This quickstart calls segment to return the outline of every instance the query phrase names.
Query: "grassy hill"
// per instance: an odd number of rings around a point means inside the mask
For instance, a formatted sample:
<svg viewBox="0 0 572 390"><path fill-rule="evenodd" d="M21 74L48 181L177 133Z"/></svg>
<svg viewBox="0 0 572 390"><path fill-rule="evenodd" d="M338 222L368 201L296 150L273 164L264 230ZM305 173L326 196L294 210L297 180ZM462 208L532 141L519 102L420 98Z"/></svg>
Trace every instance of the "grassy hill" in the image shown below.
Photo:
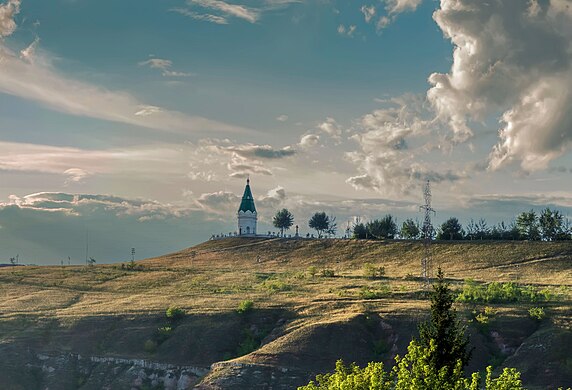
<svg viewBox="0 0 572 390"><path fill-rule="evenodd" d="M9 267L0 269L0 346L0 382L14 389L54 388L63 389L140 388L190 388L215 389L296 388L318 372L331 370L337 358L363 363L376 359L391 364L394 355L403 352L419 322L426 318L428 306L424 283L418 278L423 248L417 241L377 241L231 238L206 242L189 249L129 265L99 265L92 267ZM468 324L474 351L470 370L480 370L490 363L499 368L506 365L520 368L527 388L553 388L572 385L572 292L572 242L482 242L438 242L432 245L432 272L440 265L455 289L479 289L484 282L512 282L525 287L517 291L534 292L539 302L470 302L457 305L462 319ZM179 307L187 313L179 320L166 318L166 308ZM536 320L528 314L531 307L543 307L546 319ZM242 301L252 301L252 309L243 313L236 312ZM373 269L384 268L384 277L368 277ZM476 281L466 288L467 278Z"/></svg>

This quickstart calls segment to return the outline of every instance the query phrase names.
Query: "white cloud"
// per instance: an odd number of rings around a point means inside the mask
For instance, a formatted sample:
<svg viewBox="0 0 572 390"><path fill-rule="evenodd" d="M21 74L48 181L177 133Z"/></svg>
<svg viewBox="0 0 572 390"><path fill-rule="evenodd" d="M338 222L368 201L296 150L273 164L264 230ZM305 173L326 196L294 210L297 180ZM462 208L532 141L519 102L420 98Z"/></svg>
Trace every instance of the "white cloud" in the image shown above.
<svg viewBox="0 0 572 390"><path fill-rule="evenodd" d="M17 26L13 18L20 12L20 8L21 0L8 0L6 3L0 4L0 38L3 37L9 36L16 30Z"/></svg>
<svg viewBox="0 0 572 390"><path fill-rule="evenodd" d="M229 23L227 18L221 16L210 14L198 13L185 8L171 8L170 11L178 13L184 16L186 16L196 20L209 22L217 24L224 25Z"/></svg>
<svg viewBox="0 0 572 390"><path fill-rule="evenodd" d="M308 134L301 137L299 144L302 148L310 148L315 146L319 143L320 137L319 135L313 134Z"/></svg>
<svg viewBox="0 0 572 390"><path fill-rule="evenodd" d="M318 129L327 134L333 138L337 140L341 139L342 130L341 126L337 123L335 119L328 117L324 122L320 123L317 127Z"/></svg>
<svg viewBox="0 0 572 390"><path fill-rule="evenodd" d="M158 69L162 71L162 75L166 77L189 77L195 75L192 73L183 72L175 71L171 70L173 64L171 60L164 59L158 58L151 58L148 60L139 62L139 66L147 66L153 69Z"/></svg>
<svg viewBox="0 0 572 390"><path fill-rule="evenodd" d="M357 28L357 26L353 25L348 25L350 26L346 27L342 24L340 24L337 29L338 34L350 37L353 37L355 32Z"/></svg>
<svg viewBox="0 0 572 390"><path fill-rule="evenodd" d="M286 115L278 115L280 116L276 117L276 120L282 122L286 122L288 120L288 116Z"/></svg>
<svg viewBox="0 0 572 390"><path fill-rule="evenodd" d="M424 162L422 156L426 154L428 150L423 138L427 133L431 121L422 119L424 114L423 100L416 96L407 96L392 99L389 107L379 109L362 117L359 125L360 131L351 137L359 146L361 150L346 153L346 158L357 166L359 174L348 178L347 183L358 189L369 189L387 195L393 195L402 196L407 194L424 180L429 179L434 182L457 181L466 175L461 172L456 172L449 168L436 169L437 164ZM416 141L415 146L410 145L409 141Z"/></svg>
<svg viewBox="0 0 572 390"><path fill-rule="evenodd" d="M569 150L572 144L572 112L568 109L572 104L572 97L568 87L572 82L572 52L570 42L572 34L572 18L569 1L555 0L549 2L527 1L505 1L497 0L484 3L476 3L466 0L441 0L441 8L435 12L434 18L446 36L455 46L451 70L447 74L433 73L428 80L433 86L428 93L428 98L437 112L439 118L450 125L456 142L464 142L474 134L470 122L486 120L491 114L504 111L501 117L502 127L499 132L500 140L490 156L490 168L496 169L512 161L519 162L522 168L529 171L547 168L550 161Z"/></svg>
<svg viewBox="0 0 572 390"><path fill-rule="evenodd" d="M363 5L360 9L364 16L365 20L366 23L370 23L376 13L376 9L374 5L370 6Z"/></svg>
<svg viewBox="0 0 572 390"><path fill-rule="evenodd" d="M384 0L386 15L380 15L376 24L377 29L380 30L385 28L395 21L399 15L405 12L414 12L423 0ZM361 10L365 17L366 22L368 22L375 16L375 9L373 6L368 8L369 7L362 6Z"/></svg>

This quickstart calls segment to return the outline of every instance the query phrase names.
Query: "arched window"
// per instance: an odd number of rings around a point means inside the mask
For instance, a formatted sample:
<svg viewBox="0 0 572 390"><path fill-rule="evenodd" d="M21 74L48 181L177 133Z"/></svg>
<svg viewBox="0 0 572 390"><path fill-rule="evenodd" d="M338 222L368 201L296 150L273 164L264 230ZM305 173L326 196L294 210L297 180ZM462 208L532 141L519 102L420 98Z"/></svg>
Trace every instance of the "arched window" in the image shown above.
<svg viewBox="0 0 572 390"><path fill-rule="evenodd" d="M247 231L247 234L250 234L250 227L248 226L246 227Z"/></svg>

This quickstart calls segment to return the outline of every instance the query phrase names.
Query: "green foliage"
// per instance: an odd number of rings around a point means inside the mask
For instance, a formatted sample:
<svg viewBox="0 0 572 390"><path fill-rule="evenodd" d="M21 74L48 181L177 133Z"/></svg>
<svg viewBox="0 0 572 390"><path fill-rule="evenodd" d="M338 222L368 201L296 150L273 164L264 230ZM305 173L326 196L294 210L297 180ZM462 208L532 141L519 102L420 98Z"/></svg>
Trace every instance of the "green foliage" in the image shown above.
<svg viewBox="0 0 572 390"><path fill-rule="evenodd" d="M366 227L368 236L377 239L393 239L397 231L397 226L392 216L388 214L381 219L376 219L367 223Z"/></svg>
<svg viewBox="0 0 572 390"><path fill-rule="evenodd" d="M441 225L440 230L437 236L438 239L445 240L463 240L464 232L460 223L457 218L451 217Z"/></svg>
<svg viewBox="0 0 572 390"><path fill-rule="evenodd" d="M390 291L388 286L384 285L379 288L375 289L368 287L364 286L359 292L359 297L362 299L379 299L384 297L388 295Z"/></svg>
<svg viewBox="0 0 572 390"><path fill-rule="evenodd" d="M317 267L313 266L309 266L311 267L308 267L307 271L311 277L315 277L318 271Z"/></svg>
<svg viewBox="0 0 572 390"><path fill-rule="evenodd" d="M153 353L157 350L158 344L156 341L149 339L147 340L146 340L144 344L144 348L145 352L152 353Z"/></svg>
<svg viewBox="0 0 572 390"><path fill-rule="evenodd" d="M167 318L168 319L172 321L177 321L183 319L186 314L185 310L174 306L170 306L166 311L165 314Z"/></svg>
<svg viewBox="0 0 572 390"><path fill-rule="evenodd" d="M540 239L540 234L537 216L533 209L528 212L523 212L517 216L516 222L516 226L519 233L522 238L528 240L536 240Z"/></svg>
<svg viewBox="0 0 572 390"><path fill-rule="evenodd" d="M251 300L244 300L240 302L238 306L237 311L240 314L245 314L253 310L254 304L255 303Z"/></svg>
<svg viewBox="0 0 572 390"><path fill-rule="evenodd" d="M322 238L323 234L331 235L335 235L337 229L337 225L335 221L335 217L327 216L325 212L316 212L311 218L308 223L309 227L315 230L318 234L318 238Z"/></svg>
<svg viewBox="0 0 572 390"><path fill-rule="evenodd" d="M439 371L444 368L449 372L453 372L460 361L461 365L461 369L467 364L471 354L467 350L469 341L465 334L465 327L462 326L457 318L456 312L452 307L455 300L454 295L449 286L444 279L444 274L439 267L437 277L437 281L432 285L433 290L430 292L431 304L431 311L430 320L424 323L419 326L420 341L419 344L430 352L429 361L434 370ZM430 343L435 343L436 348L433 350Z"/></svg>
<svg viewBox="0 0 572 390"><path fill-rule="evenodd" d="M292 288L292 286L280 280L274 279L269 279L264 281L258 286L264 290L269 291L267 292L273 293L285 291L290 291Z"/></svg>
<svg viewBox="0 0 572 390"><path fill-rule="evenodd" d="M284 230L289 230L293 224L294 218L291 212L284 208L276 213L276 214L273 218L273 226L281 230L281 235L284 236Z"/></svg>
<svg viewBox="0 0 572 390"><path fill-rule="evenodd" d="M400 233L401 237L407 239L416 239L420 237L420 233L421 233L419 225L420 224L412 219L408 219L403 222Z"/></svg>
<svg viewBox="0 0 572 390"><path fill-rule="evenodd" d="M538 221L540 235L543 240L549 241L553 241L567 238L566 237L566 233L564 227L564 220L563 216L560 212L555 210L553 211L546 207L539 216Z"/></svg>
<svg viewBox="0 0 572 390"><path fill-rule="evenodd" d="M157 343L160 344L162 343L170 337L172 336L173 332L173 327L169 326L162 326L164 327L160 327L157 329L156 338Z"/></svg>
<svg viewBox="0 0 572 390"><path fill-rule="evenodd" d="M365 224L361 223L356 223L353 228L353 238L358 239L366 239L368 234Z"/></svg>
<svg viewBox="0 0 572 390"><path fill-rule="evenodd" d="M528 310L530 317L537 320L543 320L546 316L546 314L544 308L540 307L533 307Z"/></svg>
<svg viewBox="0 0 572 390"><path fill-rule="evenodd" d="M246 329L243 333L244 338L239 344L237 348L237 356L243 356L248 354L256 350L260 346L260 342L250 330Z"/></svg>
<svg viewBox="0 0 572 390"><path fill-rule="evenodd" d="M385 274L385 267L381 266L378 267L371 263L365 263L363 266L363 273L365 277L373 279L380 278L384 276Z"/></svg>
<svg viewBox="0 0 572 390"><path fill-rule="evenodd" d="M323 269L321 272L321 276L324 277L335 277L335 271L332 269Z"/></svg>
<svg viewBox="0 0 572 390"><path fill-rule="evenodd" d="M298 390L437 390L475 390L482 389L482 381L480 373L474 373L467 378L463 374L462 368L463 364L460 360L456 362L453 371L449 371L444 367L440 370L436 371L431 368L432 357L435 353L436 345L434 341L430 343L429 348L424 347L413 340L409 345L407 354L402 358L396 356L396 363L389 373L385 369L382 362L370 362L365 368L361 368L353 363L347 367L340 359L336 364L335 372L317 375L316 379L305 386L299 387ZM484 383L484 390L523 390L519 372L512 368L505 368L499 377L494 378L492 374L492 367L487 367Z"/></svg>
<svg viewBox="0 0 572 390"><path fill-rule="evenodd" d="M457 300L461 302L488 303L526 302L540 302L552 299L552 293L547 289L540 290L531 286L521 286L512 282L503 283L493 282L486 284L479 284L469 278L464 284L462 292L458 295Z"/></svg>

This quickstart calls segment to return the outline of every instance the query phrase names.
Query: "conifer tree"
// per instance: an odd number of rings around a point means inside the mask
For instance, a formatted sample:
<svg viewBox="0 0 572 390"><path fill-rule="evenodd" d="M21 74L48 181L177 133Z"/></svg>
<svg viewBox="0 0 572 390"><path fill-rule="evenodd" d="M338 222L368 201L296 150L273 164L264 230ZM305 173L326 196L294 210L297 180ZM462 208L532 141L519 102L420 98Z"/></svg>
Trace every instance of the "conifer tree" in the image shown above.
<svg viewBox="0 0 572 390"><path fill-rule="evenodd" d="M436 282L432 286L433 289L430 294L431 300L431 311L430 320L420 325L419 330L420 338L419 342L422 347L429 348L433 339L436 348L432 349L429 361L431 368L437 372L445 367L451 374L460 360L462 367L466 366L470 358L471 352L467 349L469 342L468 338L465 334L465 328L457 318L456 310L452 307L454 302L454 295L449 286L445 281L441 268L439 268Z"/></svg>

